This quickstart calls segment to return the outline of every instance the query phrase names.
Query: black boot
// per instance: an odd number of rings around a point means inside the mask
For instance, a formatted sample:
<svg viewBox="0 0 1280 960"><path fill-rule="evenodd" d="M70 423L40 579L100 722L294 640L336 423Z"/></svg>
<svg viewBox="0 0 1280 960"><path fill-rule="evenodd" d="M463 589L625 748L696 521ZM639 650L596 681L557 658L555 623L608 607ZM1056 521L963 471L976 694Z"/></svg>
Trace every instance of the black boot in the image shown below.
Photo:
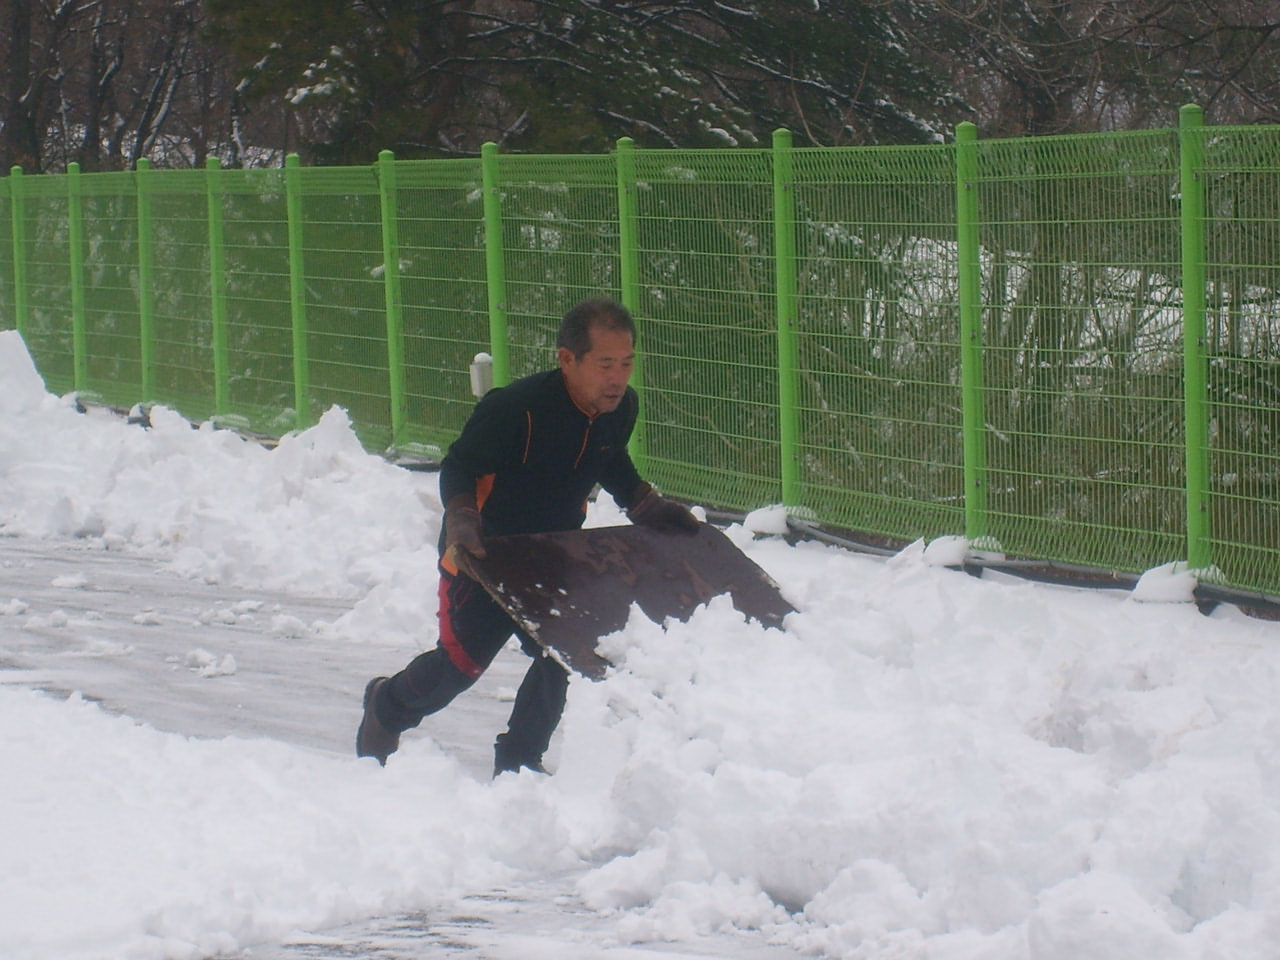
<svg viewBox="0 0 1280 960"><path fill-rule="evenodd" d="M504 772L517 772L522 769L528 769L541 774L550 774L542 765L541 753L535 754L524 745L512 739L509 734L505 733L497 737L494 748L495 759L493 777L497 777Z"/></svg>
<svg viewBox="0 0 1280 960"><path fill-rule="evenodd" d="M526 652L533 652L534 658L518 690L506 732L498 736L495 745L494 777L505 771L528 769L546 774L542 759L564 708L569 680L567 672L555 659L544 655L530 640Z"/></svg>
<svg viewBox="0 0 1280 960"><path fill-rule="evenodd" d="M375 677L366 686L363 703L364 714L356 736L356 751L358 757L375 757L381 765L385 766L387 757L398 749L399 733L391 731L384 727L378 717L376 708L380 691L388 681L388 677Z"/></svg>

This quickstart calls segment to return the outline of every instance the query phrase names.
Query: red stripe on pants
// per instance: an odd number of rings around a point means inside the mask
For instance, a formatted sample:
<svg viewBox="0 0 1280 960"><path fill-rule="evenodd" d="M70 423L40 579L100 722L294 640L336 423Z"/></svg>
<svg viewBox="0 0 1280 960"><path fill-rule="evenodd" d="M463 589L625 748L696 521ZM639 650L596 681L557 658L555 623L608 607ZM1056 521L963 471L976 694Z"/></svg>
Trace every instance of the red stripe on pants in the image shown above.
<svg viewBox="0 0 1280 960"><path fill-rule="evenodd" d="M485 668L475 662L462 646L454 631L452 621L452 599L450 595L450 588L454 582L453 578L441 573L438 591L439 604L438 610L440 637L440 644L456 668L466 676L474 679L480 677Z"/></svg>

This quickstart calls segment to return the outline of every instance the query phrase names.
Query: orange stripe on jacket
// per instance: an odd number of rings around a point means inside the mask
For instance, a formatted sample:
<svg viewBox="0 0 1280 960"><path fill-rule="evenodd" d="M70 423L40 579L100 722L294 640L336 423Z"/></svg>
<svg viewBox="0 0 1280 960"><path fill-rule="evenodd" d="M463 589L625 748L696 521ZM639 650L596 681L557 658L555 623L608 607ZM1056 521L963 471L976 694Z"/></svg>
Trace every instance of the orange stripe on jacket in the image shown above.
<svg viewBox="0 0 1280 960"><path fill-rule="evenodd" d="M476 479L475 488L476 501L478 510L482 510L484 505L492 491L496 478L496 474L488 474L480 476Z"/></svg>

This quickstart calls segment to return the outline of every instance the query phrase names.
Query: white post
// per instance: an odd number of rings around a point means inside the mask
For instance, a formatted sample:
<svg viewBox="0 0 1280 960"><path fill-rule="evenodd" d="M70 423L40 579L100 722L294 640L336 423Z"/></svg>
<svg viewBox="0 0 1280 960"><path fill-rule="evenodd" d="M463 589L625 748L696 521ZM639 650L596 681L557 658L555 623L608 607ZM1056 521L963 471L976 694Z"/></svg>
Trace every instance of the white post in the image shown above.
<svg viewBox="0 0 1280 960"><path fill-rule="evenodd" d="M494 381L493 362L492 356L484 351L476 355L470 366L471 387L473 395L478 399L483 397L493 386Z"/></svg>

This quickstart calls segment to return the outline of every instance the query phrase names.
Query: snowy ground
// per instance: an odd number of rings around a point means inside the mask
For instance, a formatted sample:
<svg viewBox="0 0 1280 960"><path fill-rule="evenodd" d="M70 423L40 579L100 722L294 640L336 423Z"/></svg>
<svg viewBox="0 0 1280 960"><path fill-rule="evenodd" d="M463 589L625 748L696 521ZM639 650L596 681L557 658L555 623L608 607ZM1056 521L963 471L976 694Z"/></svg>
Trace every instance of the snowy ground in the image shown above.
<svg viewBox="0 0 1280 960"><path fill-rule="evenodd" d="M432 475L407 472L363 453L340 410L271 451L156 409L149 430L45 394L16 333L0 333L0 925L0 955L17 960L471 956L496 959L828 956L864 960L1107 960L1271 957L1280 931L1280 627L1223 607L1205 618L1187 601L1190 581L1171 571L1153 571L1132 595L1036 585L990 574L979 581L945 568L955 543L916 544L887 561L763 536L779 516L766 509L728 532L800 608L781 632L762 629L719 601L666 631L638 617L603 645L620 666L604 683L576 680L549 761L556 774L489 777L490 749L526 661L509 649L475 689L410 735L385 770L351 750L363 683L434 643L434 544L440 513ZM609 504L596 505L591 523L623 522Z"/></svg>

